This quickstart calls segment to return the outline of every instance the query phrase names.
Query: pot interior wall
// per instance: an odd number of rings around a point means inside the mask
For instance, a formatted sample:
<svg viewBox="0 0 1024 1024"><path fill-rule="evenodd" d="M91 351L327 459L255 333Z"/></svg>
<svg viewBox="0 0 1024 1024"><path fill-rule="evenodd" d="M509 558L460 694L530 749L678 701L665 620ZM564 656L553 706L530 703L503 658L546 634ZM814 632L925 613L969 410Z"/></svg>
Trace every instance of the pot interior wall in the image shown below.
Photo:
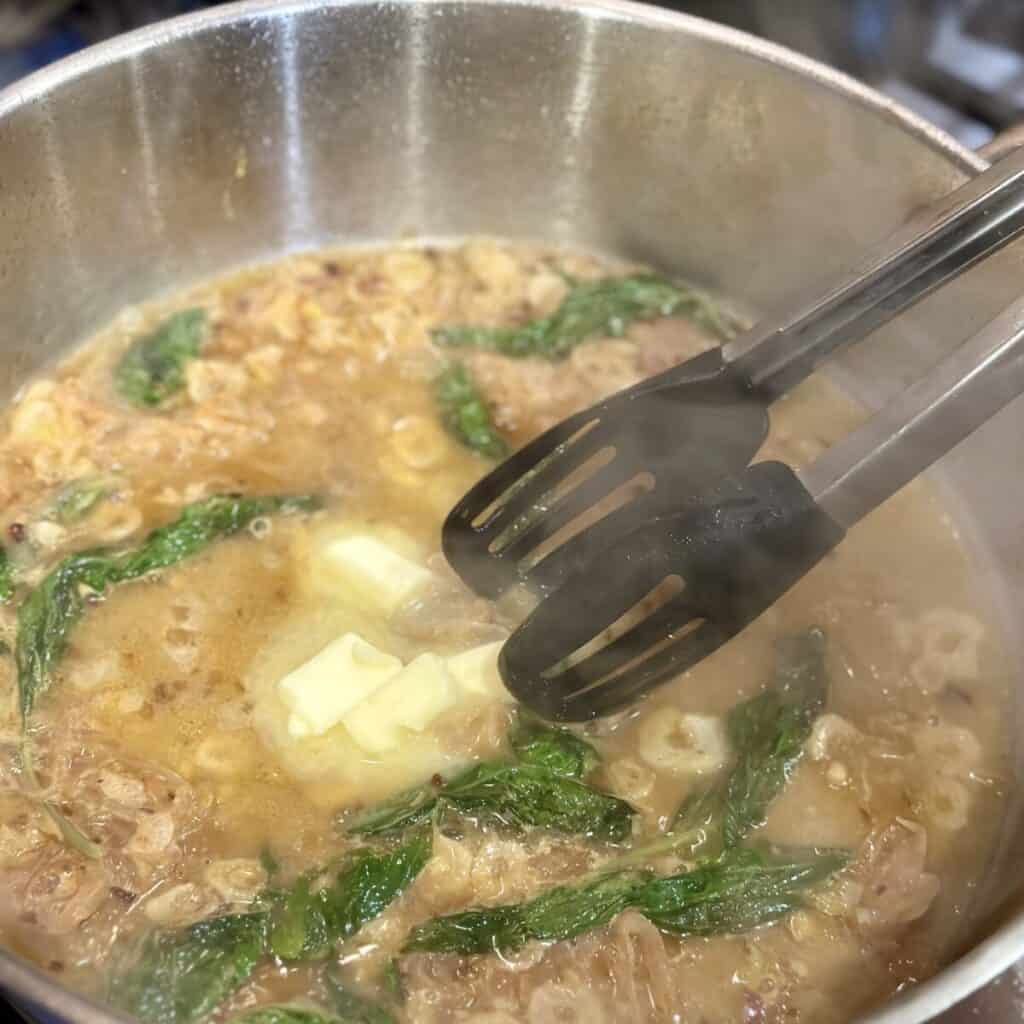
<svg viewBox="0 0 1024 1024"><path fill-rule="evenodd" d="M930 198L947 191L976 165L938 137L820 70L699 22L636 7L440 1L425 3L296 3L208 13L179 27L150 31L45 73L0 98L0 389L5 393L129 305L228 268L327 243L390 240L405 234L447 237L480 233L582 244L651 262L736 297L754 309L769 309L844 266ZM845 358L840 378L858 397L875 404L997 312L1019 292L1024 249L1016 245L932 299ZM1018 401L943 464L942 473L960 504L967 536L978 552L983 589L1008 612L1024 605L1024 478L1008 473L1008 460L1024 430L1024 404ZM1003 890L1007 875L996 872L992 891Z"/></svg>

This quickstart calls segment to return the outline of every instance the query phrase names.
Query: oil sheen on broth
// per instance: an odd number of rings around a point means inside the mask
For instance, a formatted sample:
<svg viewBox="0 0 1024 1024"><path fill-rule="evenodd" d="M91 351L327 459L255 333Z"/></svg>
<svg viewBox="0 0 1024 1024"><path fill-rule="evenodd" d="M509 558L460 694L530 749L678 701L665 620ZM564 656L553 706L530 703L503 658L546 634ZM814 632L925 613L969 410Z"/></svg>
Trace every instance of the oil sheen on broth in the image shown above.
<svg viewBox="0 0 1024 1024"><path fill-rule="evenodd" d="M701 297L619 320L561 349L519 356L482 346L444 347L431 333L441 325L515 326L558 315L570 289L639 273L586 255L479 240L447 250L412 246L308 255L215 281L158 308L131 311L53 372L27 386L6 415L0 461L6 555L14 592L0 608L6 704L0 801L0 925L5 943L72 987L113 1000L157 1024L236 1017L287 1003L293 1016L262 1020L530 1021L840 1022L939 968L993 847L1006 786L1005 685L995 630L979 615L969 567L950 522L926 485L913 484L853 531L842 546L733 643L632 710L579 730L600 758L572 770L528 769L559 793L555 821L515 807L516 787L500 781L499 806L442 798L424 820L378 835L353 834L352 822L412 786L432 800L476 762L525 771L508 738L525 725L494 676L493 654L522 611L512 600L496 607L467 592L437 554L444 513L506 444L511 450L573 410L711 346L732 322ZM30 711L25 741L16 697L27 634L25 604L70 554L98 546L134 552L186 509L236 515L233 529L214 530L194 552L149 571L70 581L77 612ZM809 638L824 645L828 700L808 713L785 762L754 767L775 781L736 841L720 825L745 758L730 710L766 708L756 700L778 677L779 645ZM729 877L714 875L708 917L694 917L692 893L672 919L651 909L652 878L706 871L708 864L826 857L843 850L822 876L796 886L777 920L758 920L758 893L734 898ZM860 412L816 379L776 405L763 455L800 465L860 421ZM578 886L614 870L629 893L592 927L564 940L527 921L522 905L561 884ZM329 905L353 849L388 859L422 835L430 853L374 909L346 915ZM425 922L468 909L501 907L518 923L501 939L483 930L483 953L430 952ZM665 841L680 804L714 786L726 796L683 841ZM154 968L161 944L213 956L195 984ZM184 339L184 358L124 360L169 319ZM191 926L225 919L252 923L254 949L246 957ZM566 821L563 784L624 819L617 825ZM436 378L458 364L457 408L445 429ZM320 510L242 506L248 497L316 495Z"/></svg>

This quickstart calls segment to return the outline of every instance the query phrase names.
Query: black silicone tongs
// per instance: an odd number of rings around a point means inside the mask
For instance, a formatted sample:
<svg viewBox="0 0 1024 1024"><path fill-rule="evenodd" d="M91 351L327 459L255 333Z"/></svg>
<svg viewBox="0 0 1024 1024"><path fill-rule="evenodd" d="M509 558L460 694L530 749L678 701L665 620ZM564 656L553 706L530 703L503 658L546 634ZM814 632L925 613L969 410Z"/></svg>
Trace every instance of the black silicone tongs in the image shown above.
<svg viewBox="0 0 1024 1024"><path fill-rule="evenodd" d="M479 594L492 598L522 581L541 593L550 592L582 567L600 557L610 545L651 518L662 515L749 464L768 433L768 406L839 348L863 338L945 282L1005 245L1024 230L1024 150L1019 150L935 204L894 235L861 266L791 314L767 320L722 347L692 359L566 419L508 458L473 487L447 516L442 535L443 552L460 576Z"/></svg>
<svg viewBox="0 0 1024 1024"><path fill-rule="evenodd" d="M704 496L691 499L673 514L651 520L620 539L543 600L501 649L500 668L508 690L531 709L553 720L582 721L617 710L661 682L691 667L745 627L841 541L848 529L1024 391L1024 302L1022 298L816 462L796 472L781 462L761 462L721 480ZM673 595L619 635L610 637L604 632L666 581L677 582Z"/></svg>

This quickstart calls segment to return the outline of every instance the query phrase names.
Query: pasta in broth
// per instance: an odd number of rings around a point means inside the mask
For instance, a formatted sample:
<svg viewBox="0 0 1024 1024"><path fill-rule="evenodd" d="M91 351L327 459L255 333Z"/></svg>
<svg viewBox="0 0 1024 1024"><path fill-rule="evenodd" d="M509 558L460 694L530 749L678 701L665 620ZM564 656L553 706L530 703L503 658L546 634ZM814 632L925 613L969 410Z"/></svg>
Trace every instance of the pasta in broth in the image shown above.
<svg viewBox="0 0 1024 1024"><path fill-rule="evenodd" d="M977 611L968 564L951 523L927 487L915 483L857 528L839 549L733 643L632 710L573 731L554 729L517 710L497 678L496 651L523 612L513 599L494 605L467 592L437 552L444 513L493 460L576 409L715 344L735 321L707 297L638 269L576 253L476 240L450 250L416 246L307 255L212 282L167 306L126 312L110 330L24 389L5 417L0 469L6 532L0 569L1 674L6 693L0 800L0 927L6 944L75 988L106 998L151 1024L237 1019L263 1024L398 1020L411 1022L842 1021L940 967L991 852L1006 787L1005 678L995 631ZM778 404L763 454L800 465L857 423L860 413L817 379Z"/></svg>

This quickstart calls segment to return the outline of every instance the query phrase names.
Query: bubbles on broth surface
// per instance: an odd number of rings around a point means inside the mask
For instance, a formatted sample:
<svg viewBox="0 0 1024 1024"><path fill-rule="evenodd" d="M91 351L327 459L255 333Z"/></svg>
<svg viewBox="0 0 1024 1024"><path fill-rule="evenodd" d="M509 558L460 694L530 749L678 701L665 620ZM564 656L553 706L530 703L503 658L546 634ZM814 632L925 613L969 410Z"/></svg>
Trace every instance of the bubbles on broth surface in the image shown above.
<svg viewBox="0 0 1024 1024"><path fill-rule="evenodd" d="M213 1002L220 1020L260 1005L301 1000L336 1013L337 983L376 1001L400 1021L617 1021L798 1019L837 1024L939 966L990 856L1007 787L1006 688L997 634L973 589L970 568L939 503L924 484L914 484L853 531L844 545L738 639L628 713L585 730L597 763L549 738L560 762L529 763L514 741L523 719L483 675L458 675L453 658L501 643L529 603L493 605L466 591L437 553L445 511L492 464L444 425L430 383L441 367L458 360L472 377L494 429L512 449L574 410L714 344L704 326L683 314L626 323L622 338L595 331L560 360L433 344L435 327L521 330L559 313L574 281L597 282L638 270L583 254L482 240L451 249L411 246L305 255L212 282L167 304L124 318L22 394L3 422L0 474L8 531L16 594L0 611L1 638L18 644L17 609L64 557L97 545L136 550L185 508L216 495L318 495L325 508L296 516L265 515L138 580L76 593L82 604L48 689L32 714L32 746L43 797L102 849L95 860L70 847L20 772L15 659L0 659L9 696L0 743L0 924L3 941L74 987L104 994L120 953L143 939L240 914L285 913L273 901L305 878L328 893L354 848L392 857L420 827L434 828L427 865L349 933L330 937L328 958L283 958L269 946ZM850 865L805 891L782 919L750 927L757 894L720 911L730 928L669 927L647 896L624 895L608 918L562 942L540 928L521 908L556 885L583 886L628 859L662 877L707 868L718 851L713 834L745 779L767 785L772 794L742 847L842 847ZM397 663L385 686L426 655L428 668L373 711L368 750L345 725L346 706L320 731L296 736L280 682L349 633ZM737 729L738 707L778 729L770 704L779 643L815 625L827 633L825 710L773 770L755 731ZM157 408L134 406L112 384L124 352L175 312L202 308L208 325L200 349L181 366L182 386ZM859 422L862 413L817 379L772 408L773 430L760 454L799 465ZM410 935L434 917L505 906L508 950L480 954L402 953ZM393 834L354 838L344 824L411 788L419 786L427 816ZM53 502L73 481L112 478L129 501L101 500L74 525L51 530ZM577 806L614 813L628 802L627 828L616 836L549 826ZM719 785L724 796L686 845L667 837L679 810ZM375 538L391 552L377 582L363 543L337 572L324 546L351 535ZM332 687L352 686L351 665L311 683L301 698L315 703ZM480 796L480 778L463 775L480 763L502 783ZM548 804L525 801L523 779L557 795Z"/></svg>

